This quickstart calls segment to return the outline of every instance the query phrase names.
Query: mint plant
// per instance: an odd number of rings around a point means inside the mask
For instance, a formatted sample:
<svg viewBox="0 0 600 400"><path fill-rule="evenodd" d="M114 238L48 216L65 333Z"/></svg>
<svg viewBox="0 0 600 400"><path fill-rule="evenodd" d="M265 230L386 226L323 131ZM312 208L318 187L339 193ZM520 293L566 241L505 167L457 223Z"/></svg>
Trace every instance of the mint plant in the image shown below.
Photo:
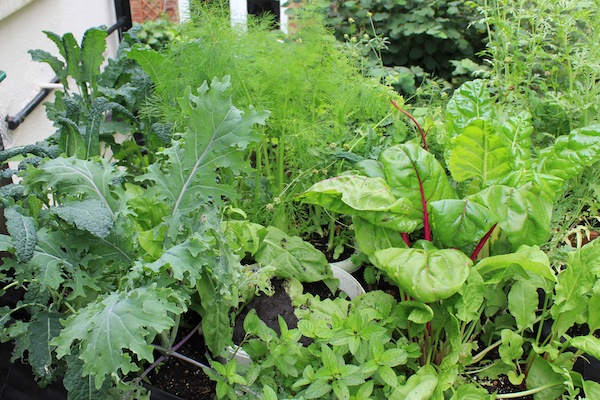
<svg viewBox="0 0 600 400"><path fill-rule="evenodd" d="M420 354L418 346L403 339L398 340L391 334L398 328L401 321L397 312L397 304L392 296L381 291L373 291L349 300L339 298L323 300L309 294L293 297L296 304L305 306L296 308L299 319L298 328L289 329L280 317L280 335L268 327L253 312L247 315L244 322L246 337L241 345L253 359L243 374L246 385L252 390L242 389L250 399L276 394L278 398L353 398L357 399L380 398L389 398L405 379L408 371ZM312 342L304 347L299 341L302 335ZM228 381L224 376L214 376L223 385ZM220 398L233 398L230 390ZM240 385L228 385L233 390ZM238 364L233 358L228 363Z"/></svg>

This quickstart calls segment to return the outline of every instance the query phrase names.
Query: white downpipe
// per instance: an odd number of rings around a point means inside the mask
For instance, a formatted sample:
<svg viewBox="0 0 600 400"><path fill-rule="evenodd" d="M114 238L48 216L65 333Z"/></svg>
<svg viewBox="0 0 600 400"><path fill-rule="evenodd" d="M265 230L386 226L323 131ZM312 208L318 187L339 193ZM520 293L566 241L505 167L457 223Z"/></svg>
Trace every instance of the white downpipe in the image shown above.
<svg viewBox="0 0 600 400"><path fill-rule="evenodd" d="M247 26L248 14L247 9L248 11L247 0L230 0L230 4L231 22L232 26L240 25L243 26Z"/></svg>
<svg viewBox="0 0 600 400"><path fill-rule="evenodd" d="M287 35L288 33L288 20L289 18L286 12L287 11L287 7L283 6L283 4L292 0L279 0L280 8L280 27L281 31Z"/></svg>
<svg viewBox="0 0 600 400"><path fill-rule="evenodd" d="M247 26L248 18L248 7L247 0L230 0L230 4L231 22L232 26L240 25L241 26ZM286 13L287 7L282 6L282 2L286 2L288 0L279 0L280 8L280 28L286 35L288 32L288 16Z"/></svg>
<svg viewBox="0 0 600 400"><path fill-rule="evenodd" d="M179 0L178 3L179 18L179 22L183 23L188 21L190 17L190 7L189 0Z"/></svg>

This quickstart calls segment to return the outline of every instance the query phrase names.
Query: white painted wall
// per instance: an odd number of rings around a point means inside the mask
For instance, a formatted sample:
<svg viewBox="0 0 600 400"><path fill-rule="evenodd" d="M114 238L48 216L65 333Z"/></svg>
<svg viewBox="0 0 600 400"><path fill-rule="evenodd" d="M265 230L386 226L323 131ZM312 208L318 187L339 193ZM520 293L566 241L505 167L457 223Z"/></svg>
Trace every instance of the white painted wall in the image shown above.
<svg viewBox="0 0 600 400"><path fill-rule="evenodd" d="M70 31L80 41L86 29L93 26L112 26L116 21L114 0L10 0L12 6L20 2L19 7L0 20L0 70L6 71L7 77L0 84L0 113L4 115L13 115L20 111L40 90L40 84L49 83L54 77L54 73L47 64L32 61L28 49L42 49L59 56L55 44L45 36L42 31L46 30L62 35ZM9 132L12 139L12 146L31 143L54 133L54 128L45 116L45 107L41 105L15 130ZM116 31L107 40L107 55L112 56L118 46L118 37ZM3 6L7 0L0 0L0 16L3 11ZM44 101L52 101L51 95Z"/></svg>

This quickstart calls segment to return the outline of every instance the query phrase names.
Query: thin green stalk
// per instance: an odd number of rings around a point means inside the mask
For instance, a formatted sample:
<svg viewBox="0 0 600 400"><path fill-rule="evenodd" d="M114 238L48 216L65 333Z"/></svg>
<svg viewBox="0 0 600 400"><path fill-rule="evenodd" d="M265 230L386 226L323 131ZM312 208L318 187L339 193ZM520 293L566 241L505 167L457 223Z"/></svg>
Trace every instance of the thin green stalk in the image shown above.
<svg viewBox="0 0 600 400"><path fill-rule="evenodd" d="M499 340L487 347L480 352L476 355L473 358L469 365L475 364L476 363L482 360L485 356L487 354L494 349L502 344L503 340Z"/></svg>
<svg viewBox="0 0 600 400"><path fill-rule="evenodd" d="M541 392L547 389L557 386L562 386L562 383L555 383L553 384L547 384L536 388L514 393L504 394L496 394L496 399L518 399Z"/></svg>

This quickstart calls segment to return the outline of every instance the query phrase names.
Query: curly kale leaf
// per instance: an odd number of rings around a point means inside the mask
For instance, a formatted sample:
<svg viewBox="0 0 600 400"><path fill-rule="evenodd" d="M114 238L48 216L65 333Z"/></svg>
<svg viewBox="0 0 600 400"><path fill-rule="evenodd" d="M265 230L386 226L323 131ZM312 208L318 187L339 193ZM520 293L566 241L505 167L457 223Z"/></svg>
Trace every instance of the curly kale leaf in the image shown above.
<svg viewBox="0 0 600 400"><path fill-rule="evenodd" d="M244 113L232 105L231 96L226 93L230 85L229 78L225 77L222 81L214 78L210 86L205 82L198 90L198 96L194 95L189 88L179 102L182 110L187 119L185 131L176 135L172 145L161 153L163 158L156 163L149 166L148 173L139 178L154 182L153 191L158 198L172 205L172 217L186 214L197 209L199 201L213 200L218 201L222 196L235 197L235 191L218 176L217 169L227 168L236 174L249 167L244 160L243 150L249 143L258 141L258 134L253 129L254 124L264 124L269 112L259 112L254 110Z"/></svg>
<svg viewBox="0 0 600 400"><path fill-rule="evenodd" d="M19 211L18 207L14 206L3 210L6 218L6 227L12 238L15 250L15 254L19 262L24 263L32 259L35 248L38 242L37 231L37 223L32 217L24 215Z"/></svg>
<svg viewBox="0 0 600 400"><path fill-rule="evenodd" d="M82 373L84 377L93 375L95 388L100 390L107 376L114 375L119 371L124 375L139 370L138 361L152 363L154 359L152 342L157 335L175 325L172 314L181 314L186 310L185 301L174 290L167 288L158 288L153 285L130 290L114 292L89 304L62 322L64 327L59 335L52 340L50 344L56 346L56 354L59 359L71 354L79 348L78 358L84 362Z"/></svg>
<svg viewBox="0 0 600 400"><path fill-rule="evenodd" d="M90 199L77 202L72 202L52 208L51 211L65 221L74 225L81 230L85 230L100 238L104 238L108 236L114 224L112 213L100 200L94 199Z"/></svg>

